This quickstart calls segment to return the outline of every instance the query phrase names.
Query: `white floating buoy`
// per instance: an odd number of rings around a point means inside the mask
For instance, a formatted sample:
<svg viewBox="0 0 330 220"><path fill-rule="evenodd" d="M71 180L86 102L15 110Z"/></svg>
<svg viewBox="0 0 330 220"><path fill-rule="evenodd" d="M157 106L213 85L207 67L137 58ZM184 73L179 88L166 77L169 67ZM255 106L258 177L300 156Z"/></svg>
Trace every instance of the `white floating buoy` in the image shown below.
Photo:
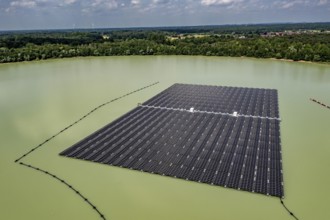
<svg viewBox="0 0 330 220"><path fill-rule="evenodd" d="M238 114L235 110L233 113L234 118L235 117L239 116L238 115Z"/></svg>
<svg viewBox="0 0 330 220"><path fill-rule="evenodd" d="M192 106L189 111L189 112L193 113L194 112L194 108Z"/></svg>

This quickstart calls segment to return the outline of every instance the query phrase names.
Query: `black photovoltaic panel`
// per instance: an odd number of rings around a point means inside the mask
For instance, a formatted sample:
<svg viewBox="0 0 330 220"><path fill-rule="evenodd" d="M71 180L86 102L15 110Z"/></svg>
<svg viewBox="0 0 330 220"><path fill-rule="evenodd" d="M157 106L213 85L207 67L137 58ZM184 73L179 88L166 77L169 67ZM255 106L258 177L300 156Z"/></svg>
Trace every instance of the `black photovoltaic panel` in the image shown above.
<svg viewBox="0 0 330 220"><path fill-rule="evenodd" d="M192 112L181 110L158 108L163 103L174 103L169 107L189 109L192 105L188 102L183 106L180 101L187 97L190 89L195 92L194 101L194 109L199 107L209 111L207 107L213 105L204 101L208 99L203 89L210 89L214 92L221 91L227 94L233 94L226 90L241 91L242 88L203 86L176 84L168 89L111 123L61 153L62 155L122 167L184 179L249 191L281 197L283 196L282 174L279 121L274 119L240 116L236 117L224 114L200 112ZM276 103L272 110L277 113L277 101L272 100L278 95L272 90L266 94L274 94L271 96L262 98L270 103ZM213 111L221 110L221 105L214 105ZM228 97L229 106L235 102ZM198 101L198 94L206 97ZM214 95L210 95L209 100L217 99ZM153 108L144 105L158 106ZM250 100L258 99L253 96ZM244 88L243 90L252 90ZM245 91L244 94L250 93Z"/></svg>
<svg viewBox="0 0 330 220"><path fill-rule="evenodd" d="M209 111L227 113L232 114L235 110L239 114L275 118L279 118L277 91L273 89L263 89L249 88L229 87L211 86L201 85L175 84L174 85L155 96L151 99L144 103L144 105L165 107L180 108L188 109L192 107L201 111Z"/></svg>

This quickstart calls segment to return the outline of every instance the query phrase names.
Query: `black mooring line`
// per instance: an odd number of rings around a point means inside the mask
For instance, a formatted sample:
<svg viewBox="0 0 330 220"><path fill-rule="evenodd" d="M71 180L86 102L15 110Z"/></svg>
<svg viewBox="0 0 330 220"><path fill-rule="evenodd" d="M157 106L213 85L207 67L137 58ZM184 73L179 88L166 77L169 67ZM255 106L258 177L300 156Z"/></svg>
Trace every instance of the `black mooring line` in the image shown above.
<svg viewBox="0 0 330 220"><path fill-rule="evenodd" d="M63 184L65 184L69 189L73 191L79 196L88 204L98 213L103 220L106 220L105 216L101 213L97 207L83 195L74 187L67 182L63 179L55 175L50 172L40 168L33 166L32 165L21 162L18 163L21 165L30 168L43 173L51 177L52 177L57 180Z"/></svg>
<svg viewBox="0 0 330 220"><path fill-rule="evenodd" d="M326 108L330 109L330 106L325 104L326 103L324 103L313 98L310 98L310 100Z"/></svg>
<svg viewBox="0 0 330 220"><path fill-rule="evenodd" d="M286 205L285 205L283 200L282 199L281 197L280 200L280 201L282 205L291 216L297 220L299 220L298 217L296 217L294 213L288 209Z"/></svg>
<svg viewBox="0 0 330 220"><path fill-rule="evenodd" d="M48 171L32 165L21 162L19 161L21 160L36 150L41 147L54 138L65 131L79 122L84 119L92 113L104 106L120 99L137 92L158 84L160 82L156 82L154 83L146 86L128 93L124 95L111 100L100 105L93 109L89 112L74 122L55 134L38 145L27 152L17 159L16 158L15 163L19 163L21 165L43 173L51 177L52 177L60 182L65 185L79 196L88 204L98 213L101 219L106 220L106 218L102 212L89 200L83 195L74 187L68 183L68 182L54 174Z"/></svg>

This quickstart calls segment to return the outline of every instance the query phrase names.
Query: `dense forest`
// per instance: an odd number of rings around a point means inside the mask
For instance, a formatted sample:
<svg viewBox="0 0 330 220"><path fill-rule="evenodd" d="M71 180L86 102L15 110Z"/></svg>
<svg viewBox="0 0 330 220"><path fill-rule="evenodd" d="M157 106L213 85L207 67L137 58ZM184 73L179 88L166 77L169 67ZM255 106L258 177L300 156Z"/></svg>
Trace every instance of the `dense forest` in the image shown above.
<svg viewBox="0 0 330 220"><path fill-rule="evenodd" d="M248 57L300 60L318 62L330 62L330 23L306 23L301 24L238 25L210 26L180 27L146 28L114 29L73 30L33 31L0 32L0 63L15 62L81 56L107 56L130 55L192 55Z"/></svg>

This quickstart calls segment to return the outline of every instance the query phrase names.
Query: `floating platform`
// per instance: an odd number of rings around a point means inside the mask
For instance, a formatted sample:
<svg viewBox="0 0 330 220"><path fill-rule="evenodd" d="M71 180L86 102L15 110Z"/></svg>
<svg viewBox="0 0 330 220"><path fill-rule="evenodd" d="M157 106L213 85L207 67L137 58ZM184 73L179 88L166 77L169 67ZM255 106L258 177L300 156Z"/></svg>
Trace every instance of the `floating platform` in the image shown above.
<svg viewBox="0 0 330 220"><path fill-rule="evenodd" d="M175 84L116 120L107 125L64 151L60 155L121 167L188 180L280 197L284 196L283 185L280 134L280 122L278 108L277 91L268 89L243 88L178 84Z"/></svg>

